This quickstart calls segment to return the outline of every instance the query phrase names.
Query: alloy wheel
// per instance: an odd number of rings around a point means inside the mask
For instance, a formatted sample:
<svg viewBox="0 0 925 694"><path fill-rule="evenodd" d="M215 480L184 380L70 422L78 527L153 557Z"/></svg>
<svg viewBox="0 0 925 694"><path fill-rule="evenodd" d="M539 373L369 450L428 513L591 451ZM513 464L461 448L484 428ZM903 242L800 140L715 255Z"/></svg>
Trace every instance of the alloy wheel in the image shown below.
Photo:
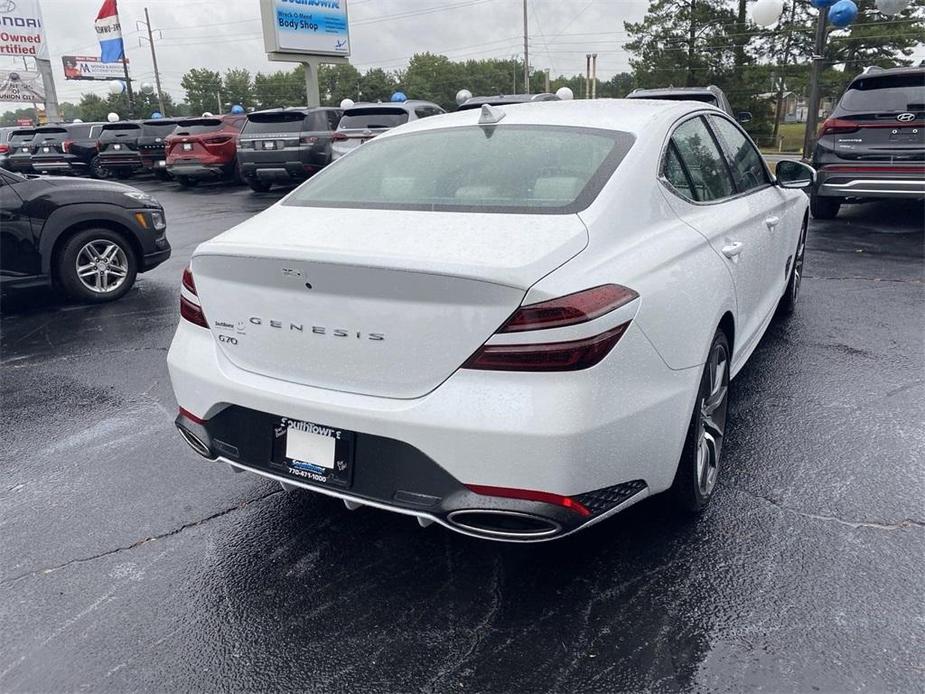
<svg viewBox="0 0 925 694"><path fill-rule="evenodd" d="M717 481L728 405L728 353L724 344L715 344L710 354L704 392L700 401L700 422L696 458L696 480L701 494L705 497L710 496Z"/></svg>
<svg viewBox="0 0 925 694"><path fill-rule="evenodd" d="M87 289L98 294L107 294L116 291L125 281L128 275L128 260L124 250L117 244L104 238L87 242L77 254L75 263L77 278Z"/></svg>

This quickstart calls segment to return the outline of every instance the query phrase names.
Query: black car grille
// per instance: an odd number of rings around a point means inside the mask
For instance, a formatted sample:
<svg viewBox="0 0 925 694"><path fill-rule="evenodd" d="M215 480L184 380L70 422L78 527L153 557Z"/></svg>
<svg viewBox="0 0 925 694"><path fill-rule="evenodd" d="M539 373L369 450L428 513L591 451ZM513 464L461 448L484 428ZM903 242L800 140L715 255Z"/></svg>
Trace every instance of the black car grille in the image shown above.
<svg viewBox="0 0 925 694"><path fill-rule="evenodd" d="M585 493L572 497L589 509L593 515L600 515L622 503L646 488L647 484L642 480L635 480Z"/></svg>

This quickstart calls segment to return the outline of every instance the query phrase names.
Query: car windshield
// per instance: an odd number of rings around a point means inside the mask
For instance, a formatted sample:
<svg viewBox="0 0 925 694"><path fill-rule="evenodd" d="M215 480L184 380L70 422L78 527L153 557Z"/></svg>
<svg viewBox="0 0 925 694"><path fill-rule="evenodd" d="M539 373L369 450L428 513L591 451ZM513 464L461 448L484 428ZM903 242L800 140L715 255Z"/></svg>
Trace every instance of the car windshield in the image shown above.
<svg viewBox="0 0 925 694"><path fill-rule="evenodd" d="M917 73L866 77L855 81L844 94L838 106L838 111L855 112L885 112L894 113L908 111L925 111L925 79L922 72Z"/></svg>
<svg viewBox="0 0 925 694"><path fill-rule="evenodd" d="M182 121L178 126L175 134L180 135L196 135L216 131L222 129L223 121L219 119L202 118L193 120Z"/></svg>
<svg viewBox="0 0 925 694"><path fill-rule="evenodd" d="M633 137L624 132L555 126L501 126L484 128L476 126L434 130L378 139L362 146L297 189L283 204L305 206L489 212L570 213L588 206L632 145Z"/></svg>
<svg viewBox="0 0 925 694"><path fill-rule="evenodd" d="M242 135L251 135L271 133L297 133L301 131L306 118L304 113L296 111L286 112L279 112L250 114L242 131Z"/></svg>
<svg viewBox="0 0 925 694"><path fill-rule="evenodd" d="M367 109L347 110L340 122L338 129L342 130L349 129L389 129L408 122L409 115L404 109L388 108L371 108Z"/></svg>
<svg viewBox="0 0 925 694"><path fill-rule="evenodd" d="M118 124L116 125L108 125L103 128L100 135L100 140L105 140L135 136L136 137L140 134L141 128L139 124Z"/></svg>

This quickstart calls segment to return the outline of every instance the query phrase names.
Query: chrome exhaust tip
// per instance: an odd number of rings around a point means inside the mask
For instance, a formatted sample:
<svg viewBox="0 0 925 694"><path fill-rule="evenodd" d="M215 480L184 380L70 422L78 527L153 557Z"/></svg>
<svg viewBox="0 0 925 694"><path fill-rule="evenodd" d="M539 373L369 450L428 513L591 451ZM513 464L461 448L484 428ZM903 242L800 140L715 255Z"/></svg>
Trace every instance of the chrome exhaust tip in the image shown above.
<svg viewBox="0 0 925 694"><path fill-rule="evenodd" d="M215 460L216 456L211 451L210 447L198 437L194 434L177 424L177 429L184 440L198 455L209 460Z"/></svg>
<svg viewBox="0 0 925 694"><path fill-rule="evenodd" d="M446 517L450 523L465 531L492 537L529 540L550 537L559 533L563 528L557 523L550 519L515 511L480 509L466 509L452 512Z"/></svg>

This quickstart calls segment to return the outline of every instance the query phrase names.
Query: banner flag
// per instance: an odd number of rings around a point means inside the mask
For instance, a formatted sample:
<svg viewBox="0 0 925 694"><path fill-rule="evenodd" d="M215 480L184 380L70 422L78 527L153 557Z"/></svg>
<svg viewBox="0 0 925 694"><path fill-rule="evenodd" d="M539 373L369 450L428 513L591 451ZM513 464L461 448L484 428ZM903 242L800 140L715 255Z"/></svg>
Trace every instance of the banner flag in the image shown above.
<svg viewBox="0 0 925 694"><path fill-rule="evenodd" d="M100 63L112 63L121 61L124 57L124 47L118 13L117 0L104 0L95 22L95 28L100 43L101 51Z"/></svg>

